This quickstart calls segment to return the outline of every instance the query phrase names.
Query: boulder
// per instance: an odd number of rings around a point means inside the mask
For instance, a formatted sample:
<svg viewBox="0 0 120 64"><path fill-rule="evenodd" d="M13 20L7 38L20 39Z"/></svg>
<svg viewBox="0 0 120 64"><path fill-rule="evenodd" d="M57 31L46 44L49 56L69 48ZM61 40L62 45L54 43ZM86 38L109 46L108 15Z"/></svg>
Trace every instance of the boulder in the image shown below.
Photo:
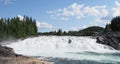
<svg viewBox="0 0 120 64"><path fill-rule="evenodd" d="M11 56L15 56L14 50L11 48L5 46L1 46L0 44L0 56L8 57Z"/></svg>

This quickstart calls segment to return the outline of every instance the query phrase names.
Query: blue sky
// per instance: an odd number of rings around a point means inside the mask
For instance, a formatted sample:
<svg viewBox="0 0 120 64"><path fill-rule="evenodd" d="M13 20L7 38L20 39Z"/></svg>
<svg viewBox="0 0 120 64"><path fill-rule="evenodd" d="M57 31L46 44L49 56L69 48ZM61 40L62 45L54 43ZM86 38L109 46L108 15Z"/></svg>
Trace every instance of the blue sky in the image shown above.
<svg viewBox="0 0 120 64"><path fill-rule="evenodd" d="M100 26L104 27L106 23L109 23L112 18L120 15L120 1L118 0L0 0L0 17L4 17L5 18L19 16L21 18L23 18L23 15L31 16L32 18L36 19L37 26L39 30L39 32L52 31L60 29L67 31L72 30L76 31L81 29L86 28L86 27L95 25L96 26Z"/></svg>

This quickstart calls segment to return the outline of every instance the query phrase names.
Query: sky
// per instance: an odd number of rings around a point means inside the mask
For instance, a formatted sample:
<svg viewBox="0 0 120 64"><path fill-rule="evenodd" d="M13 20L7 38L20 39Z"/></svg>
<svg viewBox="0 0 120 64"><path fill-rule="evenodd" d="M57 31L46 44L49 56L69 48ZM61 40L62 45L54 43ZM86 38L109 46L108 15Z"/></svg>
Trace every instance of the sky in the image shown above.
<svg viewBox="0 0 120 64"><path fill-rule="evenodd" d="M106 24L110 22L112 18L120 15L120 1L118 0L0 0L0 19L1 17L6 18L10 17L8 18L16 17L16 16L20 17L21 20L25 14L26 15L32 17L34 19L36 19L36 22L38 29L39 32L45 32L54 31L60 29L62 29L64 31L71 31L69 30L75 31L86 28L86 27L93 26L98 26L105 27Z"/></svg>

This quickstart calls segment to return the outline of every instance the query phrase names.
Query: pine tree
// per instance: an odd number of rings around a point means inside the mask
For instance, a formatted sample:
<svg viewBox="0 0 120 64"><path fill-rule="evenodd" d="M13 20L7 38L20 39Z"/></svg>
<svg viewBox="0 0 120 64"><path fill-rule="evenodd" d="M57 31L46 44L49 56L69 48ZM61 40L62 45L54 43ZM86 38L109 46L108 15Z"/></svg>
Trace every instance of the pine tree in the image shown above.
<svg viewBox="0 0 120 64"><path fill-rule="evenodd" d="M62 34L62 30L60 28L57 33L58 36L61 36Z"/></svg>
<svg viewBox="0 0 120 64"><path fill-rule="evenodd" d="M29 36L36 35L37 34L37 30L36 21L31 18L32 17L24 16L24 19L22 20L21 21L19 17L9 18L8 19L2 18L0 20L0 41L11 37L18 38L23 38Z"/></svg>
<svg viewBox="0 0 120 64"><path fill-rule="evenodd" d="M120 31L120 16L113 18L111 22L111 26L110 24L112 31Z"/></svg>

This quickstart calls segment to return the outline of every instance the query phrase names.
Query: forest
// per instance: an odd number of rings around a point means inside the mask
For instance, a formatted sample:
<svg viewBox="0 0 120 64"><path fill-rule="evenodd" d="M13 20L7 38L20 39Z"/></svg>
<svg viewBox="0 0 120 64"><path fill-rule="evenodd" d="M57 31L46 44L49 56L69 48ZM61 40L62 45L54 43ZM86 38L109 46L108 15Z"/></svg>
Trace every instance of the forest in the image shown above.
<svg viewBox="0 0 120 64"><path fill-rule="evenodd" d="M36 21L30 17L26 16L23 16L25 17L21 20L19 17L9 18L5 19L7 18L1 18L0 21L0 41L5 40L11 38L17 39L20 38L24 38L28 36L38 35L37 34L37 30Z"/></svg>

